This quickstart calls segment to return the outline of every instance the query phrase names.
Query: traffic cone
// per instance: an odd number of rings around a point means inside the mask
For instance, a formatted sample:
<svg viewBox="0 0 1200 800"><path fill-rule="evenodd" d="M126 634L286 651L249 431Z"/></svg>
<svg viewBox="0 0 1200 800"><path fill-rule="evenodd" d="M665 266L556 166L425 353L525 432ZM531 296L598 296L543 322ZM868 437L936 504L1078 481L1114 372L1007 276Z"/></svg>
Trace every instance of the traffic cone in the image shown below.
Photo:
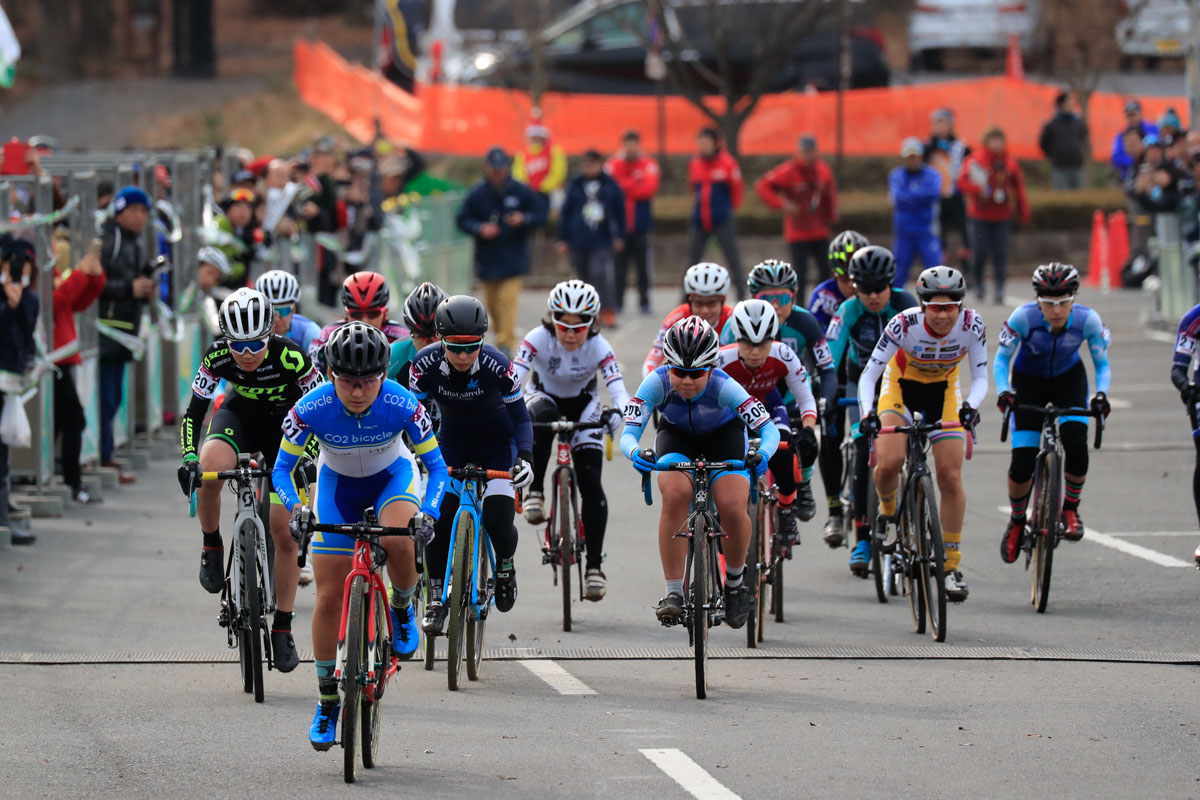
<svg viewBox="0 0 1200 800"><path fill-rule="evenodd" d="M1108 234L1105 215L1102 210L1095 210L1093 217L1093 223L1088 264L1088 285L1094 288L1106 288L1109 281L1108 266Z"/></svg>
<svg viewBox="0 0 1200 800"><path fill-rule="evenodd" d="M1020 41L1019 34L1010 34L1009 39L1006 56L1006 65L1005 76L1011 79L1024 80L1025 76L1020 46Z"/></svg>
<svg viewBox="0 0 1200 800"><path fill-rule="evenodd" d="M1118 287L1123 286L1120 274L1130 257L1130 248L1129 231L1127 215L1124 210L1117 210L1110 215L1108 221L1108 264L1109 286Z"/></svg>

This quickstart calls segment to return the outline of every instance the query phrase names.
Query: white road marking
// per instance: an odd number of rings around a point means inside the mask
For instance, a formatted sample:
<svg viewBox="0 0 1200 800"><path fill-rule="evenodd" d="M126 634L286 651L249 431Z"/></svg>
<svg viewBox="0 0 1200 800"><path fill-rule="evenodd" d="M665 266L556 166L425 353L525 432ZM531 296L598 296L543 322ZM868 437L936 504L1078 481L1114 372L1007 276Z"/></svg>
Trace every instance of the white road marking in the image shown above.
<svg viewBox="0 0 1200 800"><path fill-rule="evenodd" d="M698 800L740 800L740 796L727 789L699 765L680 750L676 749L639 749L641 753L670 777L686 791Z"/></svg>
<svg viewBox="0 0 1200 800"><path fill-rule="evenodd" d="M1120 532L1112 534L1123 538L1134 537L1196 537L1200 535L1197 531L1138 531L1134 532Z"/></svg>
<svg viewBox="0 0 1200 800"><path fill-rule="evenodd" d="M562 695L596 695L596 691L592 689L568 672L556 662L545 660L521 660L520 663L536 676L540 678Z"/></svg>
<svg viewBox="0 0 1200 800"><path fill-rule="evenodd" d="M1105 534L1089 527L1085 527L1084 541L1089 541L1150 562L1161 566L1175 568L1194 568L1196 563L1186 561L1164 554L1152 549L1123 540L1114 535ZM1009 506L997 506L997 510L1006 516L1012 513ZM1133 535L1151 535L1146 532L1139 532Z"/></svg>

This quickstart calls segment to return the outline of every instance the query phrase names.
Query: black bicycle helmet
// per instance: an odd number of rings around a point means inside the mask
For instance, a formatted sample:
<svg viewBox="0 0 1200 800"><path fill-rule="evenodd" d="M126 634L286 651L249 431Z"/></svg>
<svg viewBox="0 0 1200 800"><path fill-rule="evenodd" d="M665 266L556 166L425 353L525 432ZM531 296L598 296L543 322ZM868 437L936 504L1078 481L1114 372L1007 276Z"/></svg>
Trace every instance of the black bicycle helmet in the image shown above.
<svg viewBox="0 0 1200 800"><path fill-rule="evenodd" d="M855 252L869 246L869 242L866 237L856 231L846 230L837 235L829 245L828 254L828 263L833 272L838 275L848 276L848 264Z"/></svg>
<svg viewBox="0 0 1200 800"><path fill-rule="evenodd" d="M774 259L766 259L752 268L747 279L747 285L751 293L774 289L783 289L793 291L798 287L798 276L790 263Z"/></svg>
<svg viewBox="0 0 1200 800"><path fill-rule="evenodd" d="M848 275L853 282L861 286L870 287L888 286L892 284L896 271L896 264L892 252L883 246L870 245L855 251L849 261L848 270Z"/></svg>
<svg viewBox="0 0 1200 800"><path fill-rule="evenodd" d="M488 317L483 305L477 298L467 295L449 296L439 304L435 313L435 330L440 337L456 336L483 336L488 329Z"/></svg>
<svg viewBox="0 0 1200 800"><path fill-rule="evenodd" d="M427 339L435 336L435 316L438 306L448 296L441 288L430 282L424 282L413 290L405 300L402 315L405 324L413 334Z"/></svg>
<svg viewBox="0 0 1200 800"><path fill-rule="evenodd" d="M1078 272L1074 266L1057 262L1052 262L1037 267L1032 278L1032 284L1037 296L1042 297L1061 297L1075 294L1078 290L1080 283Z"/></svg>
<svg viewBox="0 0 1200 800"><path fill-rule="evenodd" d="M334 331L324 348L324 355L331 372L339 376L360 378L380 375L386 372L390 359L390 345L384 333L375 327L359 321L352 321L341 326Z"/></svg>
<svg viewBox="0 0 1200 800"><path fill-rule="evenodd" d="M938 296L944 296L949 297L953 300L962 300L965 296L966 288L965 279L959 270L946 266L936 266L924 270L918 277L916 285L916 293L921 302L927 302Z"/></svg>
<svg viewBox="0 0 1200 800"><path fill-rule="evenodd" d="M719 337L711 326L699 316L693 315L677 321L665 334L663 344L664 361L669 366L687 369L697 369L716 366L720 349Z"/></svg>

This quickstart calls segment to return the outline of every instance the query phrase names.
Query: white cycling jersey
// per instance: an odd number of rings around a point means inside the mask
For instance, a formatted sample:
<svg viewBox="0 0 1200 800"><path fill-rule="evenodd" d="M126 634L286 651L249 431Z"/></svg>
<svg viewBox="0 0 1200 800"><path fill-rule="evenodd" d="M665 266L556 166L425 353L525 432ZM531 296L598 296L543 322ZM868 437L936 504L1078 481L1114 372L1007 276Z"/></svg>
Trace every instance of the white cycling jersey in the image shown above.
<svg viewBox="0 0 1200 800"><path fill-rule="evenodd" d="M589 337L577 350L568 351L560 344L555 334L543 325L530 331L522 341L513 364L517 383L521 382L527 373L532 373L525 392L527 398L539 393L559 398L573 398L585 393L595 396L598 388L597 371L602 376L610 394L614 408L623 408L629 397L613 350L602 334Z"/></svg>

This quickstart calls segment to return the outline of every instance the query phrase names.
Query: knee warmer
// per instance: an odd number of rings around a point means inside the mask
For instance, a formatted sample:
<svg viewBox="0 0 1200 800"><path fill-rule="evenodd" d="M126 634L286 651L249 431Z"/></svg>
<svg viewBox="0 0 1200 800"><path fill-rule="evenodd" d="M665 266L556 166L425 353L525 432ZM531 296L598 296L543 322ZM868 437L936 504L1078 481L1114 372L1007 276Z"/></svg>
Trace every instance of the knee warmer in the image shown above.
<svg viewBox="0 0 1200 800"><path fill-rule="evenodd" d="M512 497L494 495L484 498L482 506L482 520L493 546L497 562L513 557L517 544L517 533L514 523L515 509Z"/></svg>
<svg viewBox="0 0 1200 800"><path fill-rule="evenodd" d="M1030 481L1033 475L1038 448L1034 447L1020 447L1012 450L1012 455L1008 476L1014 482L1020 484Z"/></svg>
<svg viewBox="0 0 1200 800"><path fill-rule="evenodd" d="M1082 422L1068 422L1060 425L1060 438L1062 442L1064 453L1064 469L1065 473L1078 476L1086 476L1089 464L1088 440L1088 427Z"/></svg>

